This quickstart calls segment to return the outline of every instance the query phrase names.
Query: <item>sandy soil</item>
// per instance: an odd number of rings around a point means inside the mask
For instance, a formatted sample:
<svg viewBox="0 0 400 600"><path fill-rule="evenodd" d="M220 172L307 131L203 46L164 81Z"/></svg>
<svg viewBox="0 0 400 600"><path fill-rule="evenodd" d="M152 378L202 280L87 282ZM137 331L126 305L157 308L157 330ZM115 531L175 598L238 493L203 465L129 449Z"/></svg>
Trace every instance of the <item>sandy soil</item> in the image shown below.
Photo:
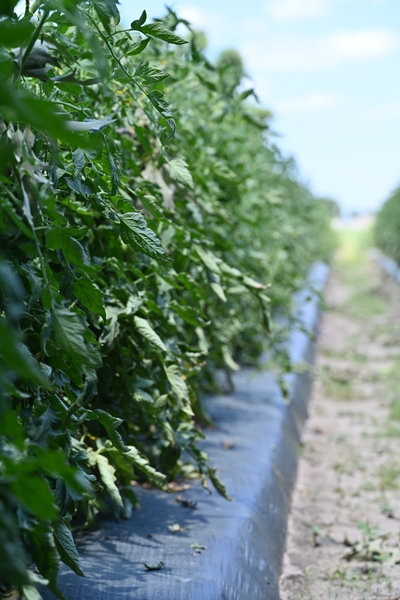
<svg viewBox="0 0 400 600"><path fill-rule="evenodd" d="M297 486L294 494L281 587L281 600L358 599L400 600L400 550L400 339L400 289L369 260L359 265L339 265L333 270L326 294L328 310L324 313L310 414L300 449L301 456Z"/></svg>

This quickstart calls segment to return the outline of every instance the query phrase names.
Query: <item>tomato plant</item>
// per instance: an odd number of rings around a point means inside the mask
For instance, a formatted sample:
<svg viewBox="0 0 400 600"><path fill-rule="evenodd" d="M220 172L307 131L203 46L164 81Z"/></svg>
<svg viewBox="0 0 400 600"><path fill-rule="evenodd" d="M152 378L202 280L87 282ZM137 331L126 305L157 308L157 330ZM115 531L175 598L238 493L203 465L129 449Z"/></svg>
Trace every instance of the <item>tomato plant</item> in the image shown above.
<svg viewBox="0 0 400 600"><path fill-rule="evenodd" d="M397 187L383 205L378 213L374 229L374 235L377 246L388 256L395 260L397 264L400 264L400 189Z"/></svg>
<svg viewBox="0 0 400 600"><path fill-rule="evenodd" d="M282 357L282 330L275 324L279 315L289 316L293 292L302 285L310 262L321 253L321 231L327 231L329 215L298 179L293 161L283 157L268 135L268 114L249 101L254 90L241 91L240 61L227 52L213 65L197 45L191 26L170 10L164 20L149 23L145 11L125 29L120 24L116 0L35 0L21 17L14 13L16 1L8 0L0 10L0 207L1 264L0 269L0 541L2 547L0 582L18 587L27 598L37 598L36 584L45 581L58 597L57 572L60 559L79 575L83 575L70 524L91 525L100 509L127 519L136 501L131 482L146 480L167 491L169 480L195 470L206 488L210 481L222 496L228 493L197 442L205 435L198 424L206 419L201 403L202 392L218 387L216 373L223 368L228 375L242 363L254 364L265 349ZM183 38L176 33L178 26L187 28ZM40 576L28 569L34 561Z"/></svg>

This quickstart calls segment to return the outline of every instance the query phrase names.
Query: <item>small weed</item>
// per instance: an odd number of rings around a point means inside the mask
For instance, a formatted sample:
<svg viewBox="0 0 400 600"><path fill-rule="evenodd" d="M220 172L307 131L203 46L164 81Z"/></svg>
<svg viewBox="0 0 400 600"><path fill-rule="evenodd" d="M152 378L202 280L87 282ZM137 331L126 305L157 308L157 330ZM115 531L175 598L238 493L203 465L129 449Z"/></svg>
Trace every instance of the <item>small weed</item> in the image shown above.
<svg viewBox="0 0 400 600"><path fill-rule="evenodd" d="M366 491L375 491L376 488L374 484L370 482L366 482L362 487L363 490Z"/></svg>
<svg viewBox="0 0 400 600"><path fill-rule="evenodd" d="M320 526L314 525L312 529L312 546L315 547L319 547L321 544L319 538L321 534L321 531L319 527Z"/></svg>
<svg viewBox="0 0 400 600"><path fill-rule="evenodd" d="M393 507L388 503L386 499L383 499L380 505L380 509L383 514L389 518L395 518L394 511Z"/></svg>

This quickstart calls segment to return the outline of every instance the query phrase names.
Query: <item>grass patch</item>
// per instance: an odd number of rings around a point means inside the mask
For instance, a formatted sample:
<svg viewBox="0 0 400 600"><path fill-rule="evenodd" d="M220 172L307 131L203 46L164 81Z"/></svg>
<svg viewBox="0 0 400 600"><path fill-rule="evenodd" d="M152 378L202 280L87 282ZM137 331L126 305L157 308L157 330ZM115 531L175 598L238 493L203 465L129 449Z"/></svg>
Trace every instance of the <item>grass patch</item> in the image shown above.
<svg viewBox="0 0 400 600"><path fill-rule="evenodd" d="M361 486L361 490L367 491L368 492L372 492L376 490L376 489L375 485L371 482L368 481Z"/></svg>
<svg viewBox="0 0 400 600"><path fill-rule="evenodd" d="M396 420L400 421L400 399L394 402L393 402L390 408L389 419L392 420Z"/></svg>
<svg viewBox="0 0 400 600"><path fill-rule="evenodd" d="M388 419L388 423L386 433L386 437L400 437L400 430L398 425L391 421L400 421L400 358L397 358L388 370L385 369L384 377L385 386L390 405Z"/></svg>
<svg viewBox="0 0 400 600"><path fill-rule="evenodd" d="M340 231L340 246L337 256L337 263L341 279L344 284L352 288L353 293L350 299L343 305L342 310L351 317L355 318L366 319L373 316L385 313L387 310L387 301L379 294L379 290L371 289L370 270L367 255L367 251L373 244L372 224L367 224L363 227L351 226L344 228Z"/></svg>
<svg viewBox="0 0 400 600"><path fill-rule="evenodd" d="M357 289L350 299L343 306L343 310L350 316L356 318L363 319L377 315L384 314L387 310L387 301L377 293L373 292L369 289Z"/></svg>
<svg viewBox="0 0 400 600"><path fill-rule="evenodd" d="M344 359L347 357L346 352L333 350L329 348L322 348L321 353L325 356L329 358Z"/></svg>
<svg viewBox="0 0 400 600"><path fill-rule="evenodd" d="M387 426L385 430L377 436L379 437L394 438L398 438L400 441L400 428L398 425L394 424L389 421Z"/></svg>
<svg viewBox="0 0 400 600"><path fill-rule="evenodd" d="M354 397L353 376L352 374L347 372L334 371L328 366L324 366L322 369L322 380L325 392L327 396L333 399L344 400L349 401Z"/></svg>
<svg viewBox="0 0 400 600"><path fill-rule="evenodd" d="M353 386L351 381L338 378L333 378L326 384L325 389L328 396L334 399L344 400L349 401L353 399L354 395L354 391Z"/></svg>
<svg viewBox="0 0 400 600"><path fill-rule="evenodd" d="M380 468L378 473L380 484L381 489L386 490L393 490L398 489L398 479L400 475L400 466L396 463L390 462Z"/></svg>
<svg viewBox="0 0 400 600"><path fill-rule="evenodd" d="M368 361L368 357L366 354L356 351L346 350L348 351L341 351L333 350L329 348L322 348L321 353L328 358L347 360L353 361L359 364L363 364Z"/></svg>
<svg viewBox="0 0 400 600"><path fill-rule="evenodd" d="M355 354L349 354L349 358L350 357L356 362L359 364L366 364L364 363L368 362L368 356L365 354L357 351L353 353Z"/></svg>

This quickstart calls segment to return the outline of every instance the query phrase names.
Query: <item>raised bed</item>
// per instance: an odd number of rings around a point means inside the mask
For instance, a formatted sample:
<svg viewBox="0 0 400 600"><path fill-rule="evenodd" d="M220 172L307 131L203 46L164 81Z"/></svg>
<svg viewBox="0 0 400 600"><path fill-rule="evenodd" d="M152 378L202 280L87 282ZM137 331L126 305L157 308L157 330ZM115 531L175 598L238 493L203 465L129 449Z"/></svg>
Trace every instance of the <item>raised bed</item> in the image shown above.
<svg viewBox="0 0 400 600"><path fill-rule="evenodd" d="M228 395L207 397L206 405L215 422L215 428L207 433L204 449L209 453L234 501L229 503L215 493L208 495L196 480L192 482L189 489L179 494L181 498L197 505L195 509L176 502L176 496L149 489L135 489L143 506L129 521L105 522L100 530L80 537L78 541L85 578L81 578L63 567L59 579L60 588L68 600L268 600L279 599L279 579L285 542L288 511L297 468L297 452L301 429L306 418L312 378L308 372L290 374L288 378L291 402L284 401L274 373L245 369L234 376L235 391ZM296 296L297 311L305 328L316 335L319 321L317 295L308 289ZM292 360L313 363L315 338L298 330L293 332L288 343ZM315 290L322 290L327 282L328 266L318 263L312 269L310 279ZM154 566L161 562L165 565L159 570L147 571L143 563ZM46 588L40 591L45 599L54 598ZM180 524L180 531L173 533L168 526Z"/></svg>

